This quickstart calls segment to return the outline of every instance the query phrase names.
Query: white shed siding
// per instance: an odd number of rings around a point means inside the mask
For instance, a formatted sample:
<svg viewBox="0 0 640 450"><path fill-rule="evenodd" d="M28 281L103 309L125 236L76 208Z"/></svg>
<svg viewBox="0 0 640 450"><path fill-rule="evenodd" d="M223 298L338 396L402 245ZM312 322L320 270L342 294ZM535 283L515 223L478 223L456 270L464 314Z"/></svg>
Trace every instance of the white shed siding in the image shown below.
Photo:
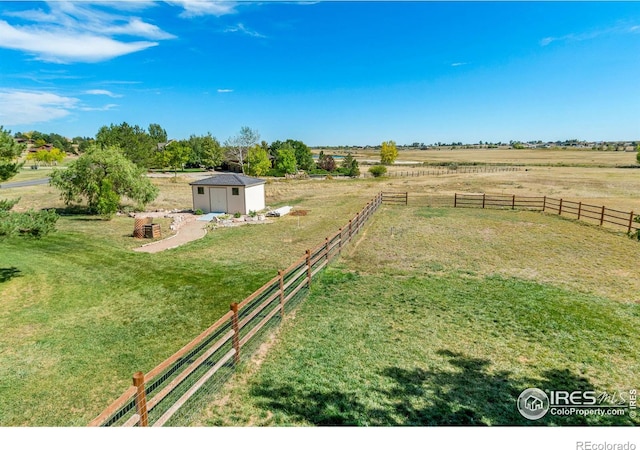
<svg viewBox="0 0 640 450"><path fill-rule="evenodd" d="M244 196L245 186L232 186L226 187L227 191L227 212L231 214L235 214L236 212L245 213L245 207ZM238 195L232 195L233 189L238 189Z"/></svg>
<svg viewBox="0 0 640 450"><path fill-rule="evenodd" d="M198 186L192 186L193 206L194 210L200 209L204 212L208 213L210 208L210 204L208 188L201 186L199 187L203 190L203 194L198 194Z"/></svg>
<svg viewBox="0 0 640 450"><path fill-rule="evenodd" d="M257 185L246 187L245 193L246 209L243 213L247 214L251 211L259 211L265 209L265 193L264 184Z"/></svg>

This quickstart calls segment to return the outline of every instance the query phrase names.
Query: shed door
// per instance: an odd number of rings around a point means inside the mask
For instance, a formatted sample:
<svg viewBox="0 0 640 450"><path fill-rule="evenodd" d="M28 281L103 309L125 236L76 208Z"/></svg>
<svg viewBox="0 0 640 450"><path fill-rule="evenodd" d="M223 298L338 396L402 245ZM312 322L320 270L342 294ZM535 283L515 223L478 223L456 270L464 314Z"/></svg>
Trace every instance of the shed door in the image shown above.
<svg viewBox="0 0 640 450"><path fill-rule="evenodd" d="M210 212L220 212L227 213L227 203L226 188L209 188L210 208Z"/></svg>

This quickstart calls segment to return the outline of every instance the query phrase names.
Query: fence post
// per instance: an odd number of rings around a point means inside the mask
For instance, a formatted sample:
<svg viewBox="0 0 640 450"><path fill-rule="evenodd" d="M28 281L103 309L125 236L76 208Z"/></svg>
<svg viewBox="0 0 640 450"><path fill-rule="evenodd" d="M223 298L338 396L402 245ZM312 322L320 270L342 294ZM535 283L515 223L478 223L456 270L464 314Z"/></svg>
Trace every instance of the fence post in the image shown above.
<svg viewBox="0 0 640 450"><path fill-rule="evenodd" d="M562 211L562 208L563 200L561 197L559 204L559 210L558 215L561 215Z"/></svg>
<svg viewBox="0 0 640 450"><path fill-rule="evenodd" d="M325 239L325 261L328 262L329 258L329 239L327 236Z"/></svg>
<svg viewBox="0 0 640 450"><path fill-rule="evenodd" d="M602 208L600 221L600 225L602 226L604 221L605 210L605 206L603 204Z"/></svg>
<svg viewBox="0 0 640 450"><path fill-rule="evenodd" d="M349 222L348 240L349 241L351 240L352 236L352 219L350 219Z"/></svg>
<svg viewBox="0 0 640 450"><path fill-rule="evenodd" d="M341 228L339 228L339 234L338 249L338 253L341 254L342 246L342 241L343 229Z"/></svg>
<svg viewBox="0 0 640 450"><path fill-rule="evenodd" d="M140 417L139 423L143 427L148 427L148 414L146 400L146 393L144 383L144 372L136 372L133 376L133 384L137 389L136 397L135 398L135 402L137 413Z"/></svg>
<svg viewBox="0 0 640 450"><path fill-rule="evenodd" d="M515 209L515 195L513 195L512 198L512 209Z"/></svg>
<svg viewBox="0 0 640 450"><path fill-rule="evenodd" d="M580 220L581 216L581 208L582 202L579 202L578 212L578 216L577 219Z"/></svg>
<svg viewBox="0 0 640 450"><path fill-rule="evenodd" d="M628 233L631 233L632 229L632 226L634 214L632 210L630 213L628 225Z"/></svg>
<svg viewBox="0 0 640 450"><path fill-rule="evenodd" d="M408 192L405 192L405 206L409 205L408 204Z"/></svg>
<svg viewBox="0 0 640 450"><path fill-rule="evenodd" d="M311 284L311 252L308 248L306 251L306 256L307 276L307 287L310 288Z"/></svg>
<svg viewBox="0 0 640 450"><path fill-rule="evenodd" d="M454 193L454 208L458 207L457 206L457 193Z"/></svg>
<svg viewBox="0 0 640 450"><path fill-rule="evenodd" d="M545 212L546 206L546 196L543 196L543 204L542 211Z"/></svg>
<svg viewBox="0 0 640 450"><path fill-rule="evenodd" d="M282 270L278 270L279 280L279 293L280 301L281 317L283 321L285 317L284 300L284 273Z"/></svg>
<svg viewBox="0 0 640 450"><path fill-rule="evenodd" d="M232 319L232 323L233 335L232 342L234 350L235 350L234 359L235 364L238 364L240 361L240 355L239 332L238 304L233 302L230 306L231 311L233 312Z"/></svg>
<svg viewBox="0 0 640 450"><path fill-rule="evenodd" d="M485 207L485 205L486 195L487 194L483 193L482 206L483 210Z"/></svg>

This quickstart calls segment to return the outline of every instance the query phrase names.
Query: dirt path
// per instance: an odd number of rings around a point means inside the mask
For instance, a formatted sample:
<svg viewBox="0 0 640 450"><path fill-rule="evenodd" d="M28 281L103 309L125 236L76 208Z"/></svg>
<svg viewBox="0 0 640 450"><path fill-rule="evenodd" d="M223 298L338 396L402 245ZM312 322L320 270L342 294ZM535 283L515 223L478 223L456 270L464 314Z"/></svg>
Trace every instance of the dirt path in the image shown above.
<svg viewBox="0 0 640 450"><path fill-rule="evenodd" d="M133 250L139 252L155 253L180 246L184 244L201 238L206 235L206 228L207 222L192 220L183 225L176 233L176 234L168 238L141 246Z"/></svg>

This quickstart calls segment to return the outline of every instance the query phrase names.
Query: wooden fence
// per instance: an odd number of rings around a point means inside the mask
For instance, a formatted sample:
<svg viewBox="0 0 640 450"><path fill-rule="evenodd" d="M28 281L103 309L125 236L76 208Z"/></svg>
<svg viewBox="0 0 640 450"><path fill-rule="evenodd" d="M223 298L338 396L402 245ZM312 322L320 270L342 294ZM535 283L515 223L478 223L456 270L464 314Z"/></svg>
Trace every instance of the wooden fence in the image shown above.
<svg viewBox="0 0 640 450"><path fill-rule="evenodd" d="M408 192L381 192L381 199L382 203L397 204L401 204L408 205Z"/></svg>
<svg viewBox="0 0 640 450"><path fill-rule="evenodd" d="M399 170L389 171L383 176L390 177L407 177L430 176L436 176L454 174L477 173L484 173L507 172L520 171L524 169L518 167L502 166L460 166L455 169L448 167L431 168L419 170ZM361 176L364 178L373 177L373 175L367 171L363 171Z"/></svg>
<svg viewBox="0 0 640 450"><path fill-rule="evenodd" d="M384 196L380 193L343 227L315 248L308 251L300 258L242 301L230 305L230 310L188 344L148 373L136 372L133 376L133 385L91 422L88 426L164 426L208 381L224 372L231 373L240 361L241 354L249 353L257 341L257 337L267 324L277 319L283 319L294 298L299 298L308 290L314 277L334 258L339 255L346 244L353 238L382 203Z"/></svg>
<svg viewBox="0 0 640 450"><path fill-rule="evenodd" d="M609 225L624 229L628 234L640 230L640 224L633 211L622 211L602 206L592 205L580 202L543 196L537 197L491 194L456 194L454 196L454 207L530 209L554 213L559 215L599 224L600 226Z"/></svg>

